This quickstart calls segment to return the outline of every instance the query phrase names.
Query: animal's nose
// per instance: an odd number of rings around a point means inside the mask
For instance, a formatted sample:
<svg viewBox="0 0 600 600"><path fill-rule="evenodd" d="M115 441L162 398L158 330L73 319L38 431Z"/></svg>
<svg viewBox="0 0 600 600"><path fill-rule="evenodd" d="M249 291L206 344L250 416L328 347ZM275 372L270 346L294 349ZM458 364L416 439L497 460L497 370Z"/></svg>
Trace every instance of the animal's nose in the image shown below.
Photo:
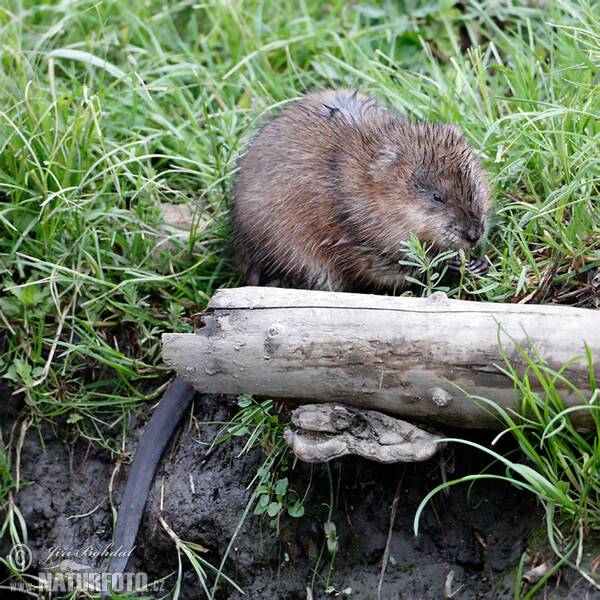
<svg viewBox="0 0 600 600"><path fill-rule="evenodd" d="M483 231L481 225L478 223L472 223L469 229L466 234L468 241L474 244L482 237Z"/></svg>

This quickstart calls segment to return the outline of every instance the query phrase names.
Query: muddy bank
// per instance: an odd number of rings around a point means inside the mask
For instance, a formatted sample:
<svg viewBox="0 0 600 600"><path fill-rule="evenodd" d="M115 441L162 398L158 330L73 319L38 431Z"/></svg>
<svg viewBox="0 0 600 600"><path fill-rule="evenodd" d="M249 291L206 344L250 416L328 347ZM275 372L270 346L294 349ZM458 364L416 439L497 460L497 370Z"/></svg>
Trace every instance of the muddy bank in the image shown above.
<svg viewBox="0 0 600 600"><path fill-rule="evenodd" d="M438 495L423 514L420 533L415 538L412 528L414 513L424 495L442 480L438 459L419 464L383 466L350 456L330 463L334 500L332 519L340 541L328 584L350 598L375 598L390 519L390 509L400 481L399 501L390 546L390 559L383 582L381 598L442 598L453 592L456 599L486 598L495 599L514 598L515 570L530 534L542 523L543 515L532 496L499 482L479 482L469 490L465 484L451 488L448 495ZM144 572L153 580L177 571L178 560L173 543L158 522L159 513L181 539L201 544L209 550L203 557L216 566L220 563L252 494L248 487L266 455L258 448L237 458L245 440L237 437L209 450L196 440L211 441L221 427L207 422L228 421L238 408L231 399L204 397L196 402L193 418L188 415L168 449L153 485L136 548L127 570ZM100 554L111 544L112 516L107 494L115 460L109 453L82 439L70 444L57 440L48 428L39 438L30 430L21 455L22 479L31 483L23 487L16 498L29 528L29 544L35 557L30 572L66 557L99 570L105 563ZM314 598L336 597L324 591L331 559L325 549L316 573L312 573L324 541L323 526L329 514L330 484L325 465L315 466L303 516L295 519L283 514L279 521L279 533L270 527L271 517L248 514L233 545L226 571L251 599L275 598L293 600L307 598L306 588L314 581ZM443 455L452 478L477 472L488 464L488 459L466 447L457 446ZM291 485L302 497L311 478L310 466L302 464L286 474ZM185 560L181 598L197 598L200 594L195 572ZM128 467L123 466L113 482L115 503L120 502ZM556 597L584 598L571 589L575 582L562 578ZM243 597L221 581L217 595L218 599ZM143 428L134 426L126 447L133 450ZM175 582L173 575L154 596L161 597ZM1 549L4 556L10 547L5 538ZM486 434L478 433L477 441L486 442ZM10 426L5 414L5 430Z"/></svg>

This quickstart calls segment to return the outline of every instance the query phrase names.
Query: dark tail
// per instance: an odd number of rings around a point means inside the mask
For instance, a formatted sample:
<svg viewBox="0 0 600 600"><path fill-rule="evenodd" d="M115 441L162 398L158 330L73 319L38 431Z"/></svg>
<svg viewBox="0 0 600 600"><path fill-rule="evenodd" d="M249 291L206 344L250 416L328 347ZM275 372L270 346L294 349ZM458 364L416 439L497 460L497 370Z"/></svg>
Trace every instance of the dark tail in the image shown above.
<svg viewBox="0 0 600 600"><path fill-rule="evenodd" d="M161 456L175 429L194 397L195 391L191 385L178 376L171 384L146 426L136 452L122 500L118 511L112 546L113 551L118 554L111 558L107 572L112 573L112 587L116 587L126 567L131 552L134 546L143 512L156 468ZM111 596L106 591L102 596L103 600Z"/></svg>

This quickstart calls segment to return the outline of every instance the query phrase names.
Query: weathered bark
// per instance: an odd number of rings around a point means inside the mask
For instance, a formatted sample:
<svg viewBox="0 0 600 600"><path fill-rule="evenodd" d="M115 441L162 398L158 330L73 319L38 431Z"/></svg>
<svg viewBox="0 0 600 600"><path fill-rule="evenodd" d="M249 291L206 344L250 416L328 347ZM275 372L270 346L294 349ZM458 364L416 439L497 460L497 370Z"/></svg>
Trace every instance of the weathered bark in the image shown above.
<svg viewBox="0 0 600 600"><path fill-rule="evenodd" d="M322 402L339 402L403 416L411 419L467 427L497 427L496 419L477 406L458 386L472 395L486 397L506 408L516 407L513 383L495 365L506 366L498 342L516 370L523 374L527 364L514 342L532 354L532 345L551 368L558 370L570 360L585 353L585 342L597 363L600 353L600 312L572 307L481 303L451 300L439 292L428 299L406 298L298 290L251 287L220 291L213 297L202 319L203 325L195 334L164 334L163 339L163 359L199 391L217 393L249 393L269 397L283 397ZM589 400L591 387L587 360L583 358L570 364L563 373ZM582 399L567 386L560 385L564 406L582 405ZM571 416L581 424L590 423L589 411L578 411Z"/></svg>

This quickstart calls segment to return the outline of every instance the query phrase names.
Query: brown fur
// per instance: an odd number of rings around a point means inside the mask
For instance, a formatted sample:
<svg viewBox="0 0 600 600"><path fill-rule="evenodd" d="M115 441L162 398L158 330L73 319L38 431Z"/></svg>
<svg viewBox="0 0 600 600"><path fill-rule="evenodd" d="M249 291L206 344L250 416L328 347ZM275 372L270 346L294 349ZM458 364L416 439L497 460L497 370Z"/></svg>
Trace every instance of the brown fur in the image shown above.
<svg viewBox="0 0 600 600"><path fill-rule="evenodd" d="M436 250L471 248L487 230L491 196L481 166L456 126L411 122L389 110L374 99L346 89L315 92L292 103L260 131L241 163L233 209L233 232L236 257L246 283L255 285L264 284L345 291L364 289L380 290L403 286L408 270L397 263L405 257L399 242L407 240L412 231L423 244L433 244ZM443 202L432 199L437 193Z"/></svg>

